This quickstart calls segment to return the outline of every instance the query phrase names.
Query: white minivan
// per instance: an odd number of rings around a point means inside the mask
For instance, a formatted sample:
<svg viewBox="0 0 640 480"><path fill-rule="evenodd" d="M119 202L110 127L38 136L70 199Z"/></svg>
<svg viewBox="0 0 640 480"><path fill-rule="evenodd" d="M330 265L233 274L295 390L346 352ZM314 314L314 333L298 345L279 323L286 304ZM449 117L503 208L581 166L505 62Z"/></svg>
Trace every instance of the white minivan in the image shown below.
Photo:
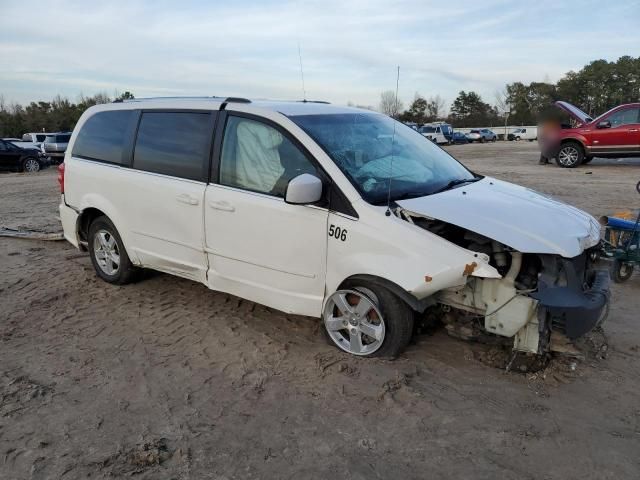
<svg viewBox="0 0 640 480"><path fill-rule="evenodd" d="M516 351L543 354L585 334L602 320L609 297L607 272L596 269L600 224L588 214L523 187L475 174L418 132L380 113L317 102L276 102L214 97L133 100L88 108L77 123L60 170L61 197L60 212L65 238L78 248L88 251L98 276L109 283L126 284L144 267L199 281L214 290L225 292L286 312L322 318L327 336L338 348L355 355L394 357L409 343L416 318L442 321L453 336L504 339Z"/></svg>

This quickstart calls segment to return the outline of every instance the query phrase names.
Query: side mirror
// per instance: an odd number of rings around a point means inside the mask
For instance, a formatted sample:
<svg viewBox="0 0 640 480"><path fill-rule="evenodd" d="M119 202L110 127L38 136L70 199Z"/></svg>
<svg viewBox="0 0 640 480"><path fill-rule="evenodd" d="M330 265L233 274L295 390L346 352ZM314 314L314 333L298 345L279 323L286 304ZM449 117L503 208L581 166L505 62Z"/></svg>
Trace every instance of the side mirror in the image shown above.
<svg viewBox="0 0 640 480"><path fill-rule="evenodd" d="M321 200L323 187L322 181L314 175L308 173L304 173L295 177L289 181L285 194L285 202L290 204L301 205L313 204Z"/></svg>
<svg viewBox="0 0 640 480"><path fill-rule="evenodd" d="M601 129L607 128L611 128L611 122L607 120L603 121L600 121L596 126L596 128Z"/></svg>

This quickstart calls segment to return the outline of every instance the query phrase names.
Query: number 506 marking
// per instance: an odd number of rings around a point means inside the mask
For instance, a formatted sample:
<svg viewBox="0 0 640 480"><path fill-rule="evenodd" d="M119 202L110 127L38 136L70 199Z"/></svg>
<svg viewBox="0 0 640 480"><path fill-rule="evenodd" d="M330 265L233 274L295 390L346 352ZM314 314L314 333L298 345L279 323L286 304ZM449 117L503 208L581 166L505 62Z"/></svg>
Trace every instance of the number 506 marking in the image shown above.
<svg viewBox="0 0 640 480"><path fill-rule="evenodd" d="M329 228L329 236L342 241L346 241L347 235L347 230L340 227L336 227L335 225L331 224Z"/></svg>

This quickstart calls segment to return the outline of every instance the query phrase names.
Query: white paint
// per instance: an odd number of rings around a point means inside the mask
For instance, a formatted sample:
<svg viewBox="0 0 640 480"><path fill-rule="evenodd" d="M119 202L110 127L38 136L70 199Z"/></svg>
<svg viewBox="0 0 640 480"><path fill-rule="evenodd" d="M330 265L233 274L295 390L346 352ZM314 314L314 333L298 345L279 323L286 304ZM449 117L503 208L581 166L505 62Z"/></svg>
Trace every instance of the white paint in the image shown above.
<svg viewBox="0 0 640 480"><path fill-rule="evenodd" d="M398 202L404 208L417 214L447 222L462 227L500 242L524 253L533 253L556 254L569 258L579 255L584 249L597 244L600 238L600 227L596 219L585 212L524 187L487 177L480 181L462 186L442 193Z"/></svg>
<svg viewBox="0 0 640 480"><path fill-rule="evenodd" d="M117 109L158 108L217 110L221 101L209 99L178 99L120 103L93 107L83 114L72 136L65 160L65 190L60 207L65 238L78 247L76 224L78 213L88 208L98 208L113 221L134 264L196 280L215 290L227 292L289 313L320 316L325 301L349 276L365 274L387 279L419 299L476 286L485 302L484 313L514 295L513 280L502 279L485 254L469 251L407 221L385 213L386 207L368 205L324 151L282 112L329 113L355 110L324 105L262 102L229 104L226 110L250 113L274 121L300 141L347 197L358 214L358 219L313 206L291 205L276 197L213 184L179 179L71 157L76 135L88 117L97 111ZM573 257L599 240L599 225L590 215L527 189L486 177L481 181L438 194L399 202L406 210L464 227L526 253L547 253ZM538 339L523 330L531 320L532 300L523 297L490 321L502 319L493 330L510 337L517 333L521 347L531 349ZM328 236L330 224L345 232L345 241ZM476 263L472 278L463 274L467 266Z"/></svg>

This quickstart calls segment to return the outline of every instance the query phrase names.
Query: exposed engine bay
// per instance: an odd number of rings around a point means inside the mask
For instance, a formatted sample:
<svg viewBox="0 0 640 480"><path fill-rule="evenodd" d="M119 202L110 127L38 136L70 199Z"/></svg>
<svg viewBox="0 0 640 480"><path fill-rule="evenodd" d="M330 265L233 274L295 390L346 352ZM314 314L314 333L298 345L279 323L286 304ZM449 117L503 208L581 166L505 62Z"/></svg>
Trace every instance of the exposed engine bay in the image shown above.
<svg viewBox="0 0 640 480"><path fill-rule="evenodd" d="M521 253L495 240L455 225L398 208L395 212L397 216L461 247L489 258L489 264L498 271L502 278L480 278L470 273L464 285L441 290L435 295L442 321L450 335L463 339L496 342L511 342L514 351L542 354L552 351L568 351L572 341L588 332L603 321L608 309L608 272L597 269L599 248L595 246L570 259L554 254Z"/></svg>

